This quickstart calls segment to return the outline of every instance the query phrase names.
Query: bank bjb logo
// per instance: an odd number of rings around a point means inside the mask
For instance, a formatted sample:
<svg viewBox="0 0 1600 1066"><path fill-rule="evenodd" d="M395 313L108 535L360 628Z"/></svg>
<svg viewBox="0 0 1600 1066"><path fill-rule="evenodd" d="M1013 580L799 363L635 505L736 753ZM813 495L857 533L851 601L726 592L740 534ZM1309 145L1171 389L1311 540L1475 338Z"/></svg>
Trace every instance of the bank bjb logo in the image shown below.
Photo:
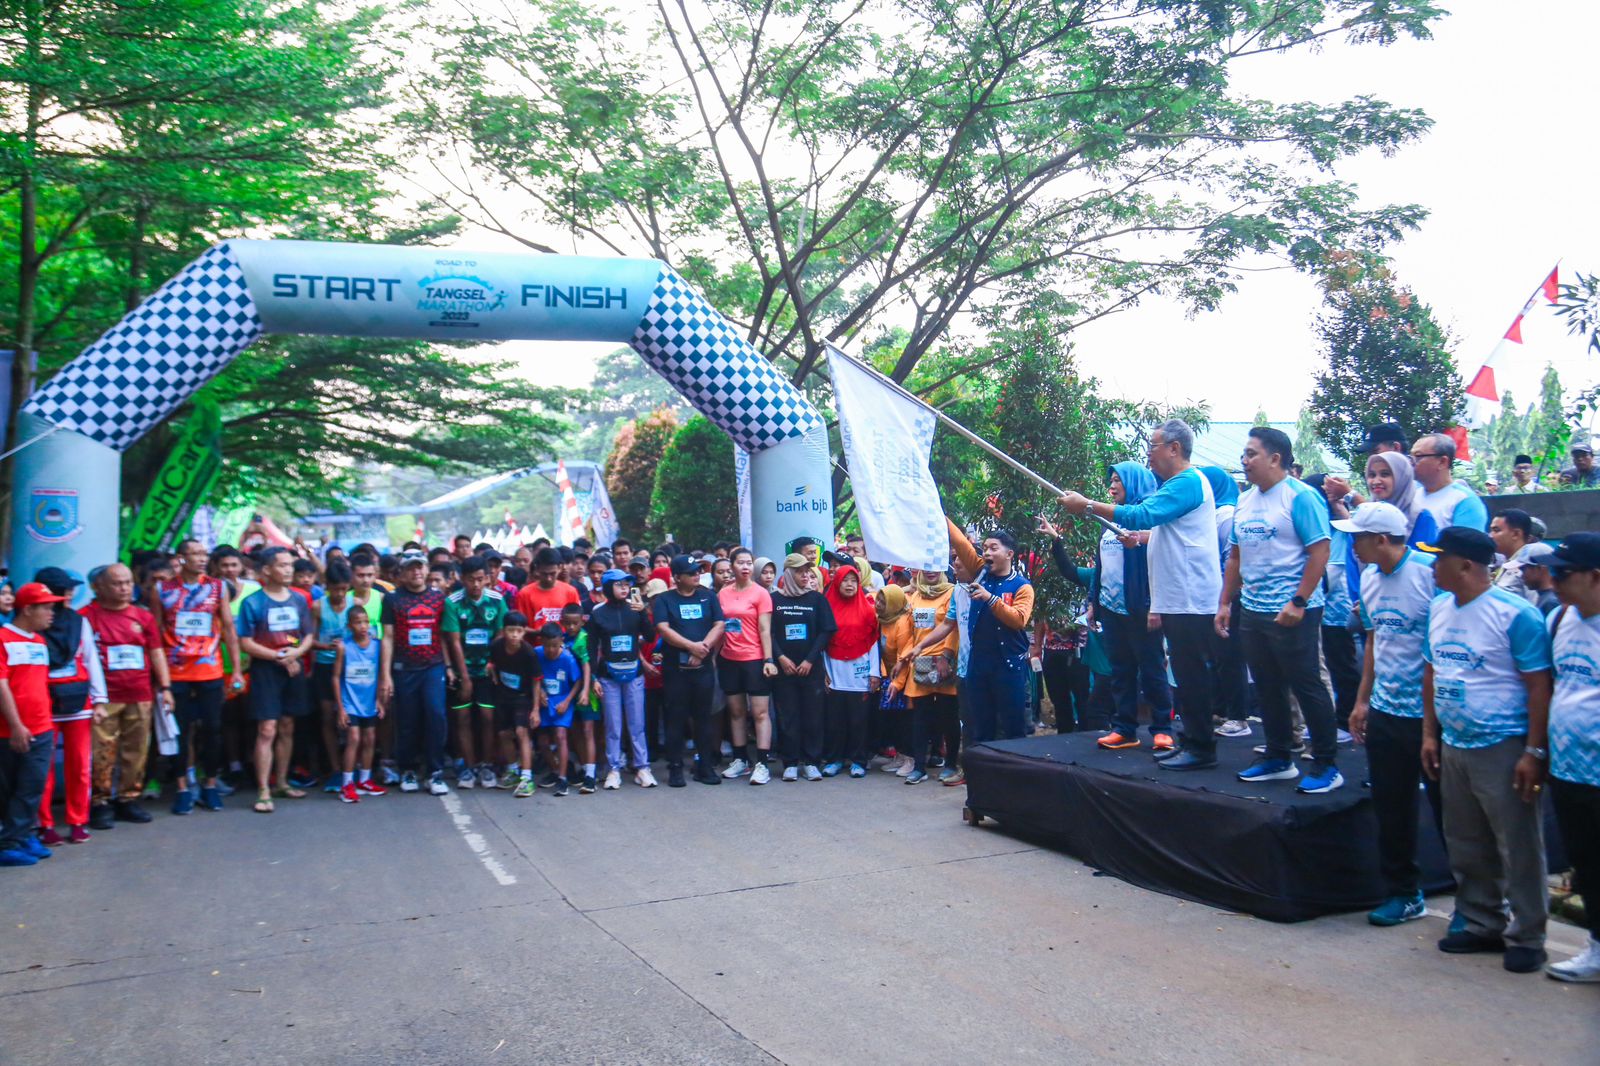
<svg viewBox="0 0 1600 1066"><path fill-rule="evenodd" d="M470 329L479 326L481 316L506 308L507 292L480 278L466 273L441 273L421 279L418 283L421 293L416 307L430 316L429 325Z"/></svg>
<svg viewBox="0 0 1600 1066"><path fill-rule="evenodd" d="M31 493L27 531L35 539L44 543L60 543L71 540L79 534L82 528L79 519L79 499L77 490L34 488Z"/></svg>

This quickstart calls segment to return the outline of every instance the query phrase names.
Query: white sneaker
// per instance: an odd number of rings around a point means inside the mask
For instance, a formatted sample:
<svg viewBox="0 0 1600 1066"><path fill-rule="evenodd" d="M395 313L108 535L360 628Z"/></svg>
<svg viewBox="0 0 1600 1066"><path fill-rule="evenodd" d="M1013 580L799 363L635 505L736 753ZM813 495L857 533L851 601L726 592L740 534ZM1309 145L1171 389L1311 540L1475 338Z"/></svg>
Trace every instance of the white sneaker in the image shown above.
<svg viewBox="0 0 1600 1066"><path fill-rule="evenodd" d="M438 796L442 796L448 794L450 790L444 779L443 774L435 774L430 777L428 789L431 795Z"/></svg>
<svg viewBox="0 0 1600 1066"><path fill-rule="evenodd" d="M898 774L905 767L912 765L912 761L909 756L901 754L883 764L880 768L883 772L894 774Z"/></svg>
<svg viewBox="0 0 1600 1066"><path fill-rule="evenodd" d="M476 787L477 779L476 772L470 768L465 768L458 773L457 784L458 789L471 789Z"/></svg>
<svg viewBox="0 0 1600 1066"><path fill-rule="evenodd" d="M652 788L657 787L657 782L650 767L643 767L638 770L635 775L636 786L643 788Z"/></svg>
<svg viewBox="0 0 1600 1066"><path fill-rule="evenodd" d="M609 770L604 779L602 786L603 790L616 790L620 789L620 782L621 778L620 773L616 768Z"/></svg>
<svg viewBox="0 0 1600 1066"><path fill-rule="evenodd" d="M380 767L382 779L382 785L389 787L393 787L401 784L401 777L395 770L392 764L384 764Z"/></svg>
<svg viewBox="0 0 1600 1066"><path fill-rule="evenodd" d="M483 788L492 789L499 787L499 783L492 767L487 764L481 764L478 769L478 776L479 786Z"/></svg>
<svg viewBox="0 0 1600 1066"><path fill-rule="evenodd" d="M1600 941L1591 938L1585 950L1580 954L1563 962L1549 964L1544 968L1547 975L1557 980L1572 983L1600 983Z"/></svg>
<svg viewBox="0 0 1600 1066"><path fill-rule="evenodd" d="M1247 722L1240 720L1227 720L1215 728L1213 733L1217 736L1228 738L1246 737L1251 735L1251 728Z"/></svg>
<svg viewBox="0 0 1600 1066"><path fill-rule="evenodd" d="M757 763L751 771L749 784L754 785L765 785L770 779L770 771L765 763Z"/></svg>
<svg viewBox="0 0 1600 1066"><path fill-rule="evenodd" d="M820 768L813 764L809 764L804 767L804 774L807 781L821 781L823 778Z"/></svg>
<svg viewBox="0 0 1600 1066"><path fill-rule="evenodd" d="M744 758L736 758L722 773L723 777L729 779L737 778L750 771L750 765Z"/></svg>
<svg viewBox="0 0 1600 1066"><path fill-rule="evenodd" d="M1354 742L1353 735L1348 731L1344 729L1338 729L1336 733L1336 743L1341 744L1349 744Z"/></svg>
<svg viewBox="0 0 1600 1066"><path fill-rule="evenodd" d="M399 786L402 792L414 793L418 791L420 786L415 772L408 770L401 777Z"/></svg>
<svg viewBox="0 0 1600 1066"><path fill-rule="evenodd" d="M786 782L794 782L798 780L798 768L794 766L790 766L785 768L782 774L782 780Z"/></svg>
<svg viewBox="0 0 1600 1066"><path fill-rule="evenodd" d="M909 755L904 757L904 764L895 771L897 777L904 778L909 776L915 770L915 762Z"/></svg>

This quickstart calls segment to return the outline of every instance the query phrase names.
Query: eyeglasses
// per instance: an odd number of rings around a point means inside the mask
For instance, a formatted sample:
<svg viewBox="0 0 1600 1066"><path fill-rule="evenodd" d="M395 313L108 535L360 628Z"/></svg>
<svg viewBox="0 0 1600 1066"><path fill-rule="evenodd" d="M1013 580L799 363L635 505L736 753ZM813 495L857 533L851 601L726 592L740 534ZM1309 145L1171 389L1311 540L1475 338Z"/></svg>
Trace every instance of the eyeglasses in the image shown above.
<svg viewBox="0 0 1600 1066"><path fill-rule="evenodd" d="M1427 458L1434 458L1448 460L1452 460L1456 457L1454 453L1413 453L1411 457L1415 463Z"/></svg>

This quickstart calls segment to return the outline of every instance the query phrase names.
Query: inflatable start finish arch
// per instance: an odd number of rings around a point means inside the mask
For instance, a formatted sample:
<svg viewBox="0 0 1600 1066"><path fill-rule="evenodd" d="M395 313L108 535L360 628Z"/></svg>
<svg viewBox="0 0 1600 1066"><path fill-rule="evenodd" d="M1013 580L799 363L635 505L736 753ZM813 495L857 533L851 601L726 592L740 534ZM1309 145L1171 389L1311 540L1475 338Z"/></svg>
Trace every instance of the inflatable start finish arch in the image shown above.
<svg viewBox="0 0 1600 1066"><path fill-rule="evenodd" d="M59 565L78 575L117 556L121 454L265 333L469 340L577 340L627 343L750 455L754 547L778 559L785 543L803 534L829 541L832 533L831 473L825 422L805 397L669 266L657 260L453 252L430 248L295 241L235 241L217 244L154 293L34 393L21 412L19 439L30 439L54 426L60 429L17 455L11 571L22 579L44 565Z"/></svg>

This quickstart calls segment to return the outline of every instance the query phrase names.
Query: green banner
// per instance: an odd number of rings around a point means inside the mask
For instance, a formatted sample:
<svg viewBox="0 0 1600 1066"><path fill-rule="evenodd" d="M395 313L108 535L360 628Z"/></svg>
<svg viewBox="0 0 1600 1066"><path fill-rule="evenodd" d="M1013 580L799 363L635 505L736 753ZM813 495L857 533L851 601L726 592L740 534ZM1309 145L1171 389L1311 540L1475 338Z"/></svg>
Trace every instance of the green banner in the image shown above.
<svg viewBox="0 0 1600 1066"><path fill-rule="evenodd" d="M189 531L195 509L205 502L220 476L222 467L220 412L214 403L197 403L193 414L187 421L176 445L163 465L141 507L132 531L125 543L125 552L152 549L171 552Z"/></svg>

